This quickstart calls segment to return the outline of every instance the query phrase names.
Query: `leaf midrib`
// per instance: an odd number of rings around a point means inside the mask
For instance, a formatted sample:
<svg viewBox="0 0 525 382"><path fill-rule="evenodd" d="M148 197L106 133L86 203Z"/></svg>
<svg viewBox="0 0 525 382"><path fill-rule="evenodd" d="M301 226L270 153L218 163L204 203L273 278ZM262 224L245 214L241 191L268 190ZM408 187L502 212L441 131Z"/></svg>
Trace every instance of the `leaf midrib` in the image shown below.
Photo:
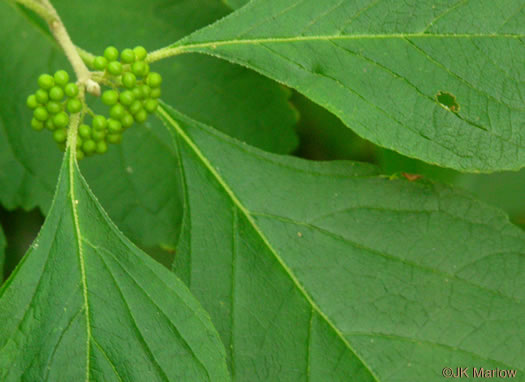
<svg viewBox="0 0 525 382"><path fill-rule="evenodd" d="M376 382L381 382L378 377L352 346L342 333L313 300L289 267L284 262L272 246L267 238L255 222L247 208L242 204L233 191L227 184L196 145L177 122L169 114L162 105L159 105L158 113L170 124L175 131L186 143L197 156L203 164L221 186L230 198L232 202L242 213L266 246L274 256L283 269L288 275L293 283L299 291L308 302L313 310L315 310L332 329L349 350L350 350L366 369Z"/></svg>
<svg viewBox="0 0 525 382"><path fill-rule="evenodd" d="M89 312L88 293L84 254L83 255L82 236L79 223L78 206L78 200L75 194L75 186L74 177L75 167L79 172L74 152L70 147L65 155L69 155L69 185L70 191L69 195L72 208L74 228L77 241L79 263L80 267L81 275L82 289L86 322L86 382L90 381L90 368L91 330L90 316ZM73 142L76 143L76 136Z"/></svg>
<svg viewBox="0 0 525 382"><path fill-rule="evenodd" d="M460 39L477 38L512 38L517 39L524 38L525 34L508 34L486 33L460 33L456 34L450 33L437 34L431 33L418 33L399 33L377 34L332 35L320 35L302 36L280 37L244 39L224 40L219 40L196 43L185 44L186 38L172 45L172 47L181 51L187 51L205 48L210 48L214 49L221 46L240 45L252 45L268 43L284 43L307 42L339 40L361 40L384 39L446 38L456 38Z"/></svg>

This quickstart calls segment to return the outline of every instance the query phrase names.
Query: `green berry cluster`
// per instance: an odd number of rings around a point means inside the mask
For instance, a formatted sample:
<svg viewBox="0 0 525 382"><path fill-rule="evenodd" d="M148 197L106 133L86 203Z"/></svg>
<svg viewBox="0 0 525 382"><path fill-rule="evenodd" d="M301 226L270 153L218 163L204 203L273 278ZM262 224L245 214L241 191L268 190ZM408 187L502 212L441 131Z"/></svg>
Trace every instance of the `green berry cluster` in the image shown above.
<svg viewBox="0 0 525 382"><path fill-rule="evenodd" d="M42 74L38 79L38 83L39 89L27 98L27 106L33 110L33 117L31 121L32 128L38 131L42 130L46 128L53 132L53 137L56 142L63 147L67 138L67 127L69 123L70 115L80 112L83 106L79 98L79 89L75 83L70 82L69 74L63 70L59 70L53 76L49 74Z"/></svg>
<svg viewBox="0 0 525 382"><path fill-rule="evenodd" d="M120 52L114 47L110 46L106 48L103 55L95 58L90 65L99 72L94 79L109 88L102 93L101 99L103 103L109 107L108 116L95 115L89 108L85 108L92 116L91 124L83 123L79 126L77 140L77 158L81 159L85 156L105 153L108 149L108 144L117 144L121 142L123 132L136 122L141 123L145 122L149 114L154 113L158 106L158 99L161 95L161 88L162 78L160 74L150 71L149 65L145 60L148 52L140 46ZM38 94L43 88L40 82L47 84L48 79L53 77L46 75L42 75L46 80L38 79L42 89L28 98L28 105L36 110L32 124L35 129L40 130L47 125L48 115L51 111L40 103ZM62 113L67 119L58 125L53 119L54 126L59 126L61 133L54 132L54 139L63 146L67 136L68 114ZM78 105L69 105L73 100L67 100L66 106L60 105L59 115L64 109L71 113L80 111L83 107L79 99L75 98ZM52 100L51 89L58 83L55 77L53 84L47 90L46 97ZM75 84L67 84L62 91L69 96L67 89L70 85L74 85L76 90L75 97L79 94ZM50 112L44 116L43 112Z"/></svg>

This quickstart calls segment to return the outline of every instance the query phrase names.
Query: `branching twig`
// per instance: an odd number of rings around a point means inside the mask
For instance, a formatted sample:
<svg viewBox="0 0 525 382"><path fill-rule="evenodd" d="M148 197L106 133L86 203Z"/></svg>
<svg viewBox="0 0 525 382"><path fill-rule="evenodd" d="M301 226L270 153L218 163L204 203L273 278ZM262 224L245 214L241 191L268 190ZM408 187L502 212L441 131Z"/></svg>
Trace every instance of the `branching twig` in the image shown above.
<svg viewBox="0 0 525 382"><path fill-rule="evenodd" d="M96 96L100 95L100 85L91 79L91 74L81 57L76 47L73 43L66 29L54 7L49 0L14 0L34 11L47 21L50 29L55 38L64 51L76 74L80 86L85 88L87 92Z"/></svg>

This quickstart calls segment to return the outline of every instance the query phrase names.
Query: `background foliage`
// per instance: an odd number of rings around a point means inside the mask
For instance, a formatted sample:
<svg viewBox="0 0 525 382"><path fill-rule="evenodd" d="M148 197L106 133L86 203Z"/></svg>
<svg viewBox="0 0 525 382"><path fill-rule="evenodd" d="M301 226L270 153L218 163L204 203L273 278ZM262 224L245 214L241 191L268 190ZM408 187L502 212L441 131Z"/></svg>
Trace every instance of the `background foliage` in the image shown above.
<svg viewBox="0 0 525 382"><path fill-rule="evenodd" d="M59 325L71 325L83 315L81 290L63 296L68 302L41 304L56 285L47 265L59 261L53 251L75 238L67 229L74 221L61 221L59 215L75 213L59 200L50 212L58 173L62 173L58 192L67 200L67 180L79 183L81 198L97 215L81 209L78 216L97 221L98 227L84 231L86 244L104 237L103 247L114 247L114 253L99 252L97 242L89 248L98 260L87 264L88 280L105 285L132 285L130 295L113 295L123 320L124 337L136 341L135 352L103 354L96 350L126 346L126 341L93 345L101 365L128 379L146 376L129 374L134 360L163 351L142 343L141 332L159 311L168 312L161 330L182 329L180 345L170 356L186 359L185 369L150 360L139 367L167 378L227 379L227 370L237 380L304 380L343 380L352 374L358 380L415 381L430 375L439 380L441 362L523 370L523 266L525 214L525 170L501 172L523 167L523 106L521 91L525 63L521 38L525 15L520 1L507 0L494 7L483 1L398 2L392 1L331 1L255 0L239 12L225 17L248 2L244 0L166 0L112 2L97 0L75 3L53 0L76 45L99 55L110 43L120 48L142 44L150 51L167 46L192 52L153 64L164 77L164 111L141 127L127 131L123 144L113 147L107 155L82 161L79 168L64 161L52 141L30 130L25 100L40 73L70 67L39 17L10 1L0 3L0 39L8 53L0 56L0 265L0 282L11 273L48 217L39 239L48 245L31 249L23 261L39 269L35 274L22 267L3 298L19 301L3 319L10 322L0 339L0 350L11 349L15 342L1 343L8 336L28 352L40 315L71 308ZM58 277L73 289L84 282L71 257ZM103 325L114 328L122 324L105 318L103 292L93 289L88 293ZM38 356L19 362L0 356L0 364L17 363L9 378L19 378ZM461 109L450 110L435 97L440 90L453 90ZM59 331L39 344L45 348L67 335ZM164 282L174 286L161 301L151 297L161 291ZM26 319L23 308L36 302L41 310ZM169 272L147 257L139 247L174 272ZM191 316L195 320L173 322L173 315ZM143 303L152 309L134 321ZM339 45L327 38L338 31ZM157 333L152 343L162 343L162 335ZM354 38L362 34L382 39ZM227 43L244 38L246 44Z"/></svg>

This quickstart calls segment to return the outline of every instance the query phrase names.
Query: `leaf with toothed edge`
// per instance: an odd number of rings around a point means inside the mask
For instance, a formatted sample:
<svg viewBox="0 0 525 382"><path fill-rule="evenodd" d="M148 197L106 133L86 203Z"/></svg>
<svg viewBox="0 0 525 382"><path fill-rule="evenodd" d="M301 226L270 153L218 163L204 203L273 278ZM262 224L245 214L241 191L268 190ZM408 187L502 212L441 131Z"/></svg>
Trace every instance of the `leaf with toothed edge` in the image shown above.
<svg viewBox="0 0 525 382"><path fill-rule="evenodd" d="M38 236L21 262L0 291L0 378L3 382L52 380L73 381L228 381L229 377L225 361L225 351L208 315L176 276L141 251L119 232L102 209L80 172L72 154L68 150L64 158L52 207Z"/></svg>
<svg viewBox="0 0 525 382"><path fill-rule="evenodd" d="M226 18L200 30L172 45L173 53L197 52L212 55L253 69L275 80L294 88L336 115L349 127L363 137L379 145L428 162L464 171L482 172L525 167L525 105L523 97L525 90L525 10L522 0L504 0L495 7L493 1L444 0L437 3L433 0L365 0L353 1L331 0L253 0ZM452 101L452 106L441 102L443 93Z"/></svg>
<svg viewBox="0 0 525 382"><path fill-rule="evenodd" d="M515 369L521 376L525 371L525 327L523 323L525 312L525 234L509 222L505 214L447 187L425 182L377 176L377 169L371 165L348 162L316 162L266 153L230 138L164 105L159 113L173 133L180 157L186 195L183 231L173 268L208 311L226 347L233 381L309 380L316 381L442 381L441 368L450 365L481 365L486 368Z"/></svg>

